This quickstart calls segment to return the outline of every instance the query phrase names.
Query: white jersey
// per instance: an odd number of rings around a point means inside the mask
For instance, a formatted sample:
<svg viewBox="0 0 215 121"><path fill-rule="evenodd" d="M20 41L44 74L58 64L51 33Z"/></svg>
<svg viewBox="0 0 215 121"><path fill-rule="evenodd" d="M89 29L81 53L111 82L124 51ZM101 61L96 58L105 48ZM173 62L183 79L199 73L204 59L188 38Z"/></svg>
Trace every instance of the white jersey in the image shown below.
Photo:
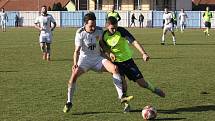
<svg viewBox="0 0 215 121"><path fill-rule="evenodd" d="M163 18L165 22L164 24L166 25L171 24L172 24L171 20L173 19L172 13L168 12L169 13L165 13L163 14Z"/></svg>
<svg viewBox="0 0 215 121"><path fill-rule="evenodd" d="M96 57L101 56L99 41L101 40L103 32L102 28L98 27L96 27L95 31L92 33L90 33L86 32L84 27L83 27L79 29L78 29L76 33L75 40L75 46L81 46L80 55L79 57L91 60Z"/></svg>
<svg viewBox="0 0 215 121"><path fill-rule="evenodd" d="M7 13L3 12L5 13L1 12L0 15L1 21L5 21L7 18Z"/></svg>
<svg viewBox="0 0 215 121"><path fill-rule="evenodd" d="M48 16L44 16L42 15L36 18L35 23L35 24L39 24L40 27L44 29L40 32L42 33L50 33L51 31L51 23L54 23L55 21L55 20L52 15L48 14L46 15Z"/></svg>
<svg viewBox="0 0 215 121"><path fill-rule="evenodd" d="M187 14L183 12L182 12L179 14L180 22L185 22L187 17Z"/></svg>

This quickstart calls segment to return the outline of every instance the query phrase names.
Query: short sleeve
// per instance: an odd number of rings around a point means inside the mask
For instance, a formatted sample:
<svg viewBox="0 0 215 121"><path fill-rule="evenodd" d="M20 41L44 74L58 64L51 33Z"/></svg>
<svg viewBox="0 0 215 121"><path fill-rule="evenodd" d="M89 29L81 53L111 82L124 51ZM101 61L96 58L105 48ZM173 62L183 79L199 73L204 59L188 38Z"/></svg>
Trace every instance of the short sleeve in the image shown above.
<svg viewBox="0 0 215 121"><path fill-rule="evenodd" d="M165 19L165 14L163 14L163 19Z"/></svg>
<svg viewBox="0 0 215 121"><path fill-rule="evenodd" d="M52 15L50 15L50 21L54 23L55 22L56 22Z"/></svg>
<svg viewBox="0 0 215 121"><path fill-rule="evenodd" d="M82 41L81 34L79 31L78 33L79 29L76 33L75 38L75 46L81 46L82 45Z"/></svg>
<svg viewBox="0 0 215 121"><path fill-rule="evenodd" d="M39 22L39 17L37 17L34 22L36 24L40 23Z"/></svg>
<svg viewBox="0 0 215 121"><path fill-rule="evenodd" d="M124 37L129 41L127 42L132 43L134 40L135 42L135 39L133 35L127 30L125 28L119 27L118 28L119 33L120 32L122 37Z"/></svg>

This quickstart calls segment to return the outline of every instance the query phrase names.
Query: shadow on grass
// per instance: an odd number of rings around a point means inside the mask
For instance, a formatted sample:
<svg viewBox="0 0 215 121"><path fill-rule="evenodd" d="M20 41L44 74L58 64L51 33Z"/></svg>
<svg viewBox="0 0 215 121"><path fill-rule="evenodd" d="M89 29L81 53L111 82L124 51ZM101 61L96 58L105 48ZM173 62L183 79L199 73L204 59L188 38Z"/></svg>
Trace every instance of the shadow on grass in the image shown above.
<svg viewBox="0 0 215 121"><path fill-rule="evenodd" d="M15 72L19 72L17 71L0 71L0 73L8 73Z"/></svg>
<svg viewBox="0 0 215 121"><path fill-rule="evenodd" d="M176 59L185 58L183 57L155 57L153 58L149 58L152 60L167 60ZM132 59L137 60L141 59L142 60L144 58L134 58Z"/></svg>
<svg viewBox="0 0 215 121"><path fill-rule="evenodd" d="M215 45L214 43L189 43L191 44L188 43L186 44L178 44L175 46L180 45Z"/></svg>
<svg viewBox="0 0 215 121"><path fill-rule="evenodd" d="M71 59L54 59L50 61L70 61L70 62L74 60Z"/></svg>
<svg viewBox="0 0 215 121"><path fill-rule="evenodd" d="M123 113L121 112L111 112L105 111L107 112L102 111L104 112L81 112L71 114L73 115L87 115L100 114L112 114Z"/></svg>
<svg viewBox="0 0 215 121"><path fill-rule="evenodd" d="M185 120L187 118L156 118L158 119L150 120L151 121L162 121L175 120Z"/></svg>
<svg viewBox="0 0 215 121"><path fill-rule="evenodd" d="M182 46L186 45L184 46L188 45L188 46L192 45L196 46L194 45L215 45L214 43L179 43L181 44L176 44L176 46L180 45L178 46L184 45ZM167 45L162 45L159 43L157 44L140 44L144 46L145 45L154 45L165 46L170 45L170 46L174 44L170 43L167 43Z"/></svg>
<svg viewBox="0 0 215 121"><path fill-rule="evenodd" d="M215 111L215 105L203 105L201 106L197 106L189 107L179 108L167 110L158 110L160 109L156 110L159 112L157 113L172 114L179 114L181 112L200 112L211 111ZM138 109L134 110L129 111L131 112L140 112L143 110L141 109Z"/></svg>
<svg viewBox="0 0 215 121"><path fill-rule="evenodd" d="M158 110L158 112L168 114L178 114L180 112L200 112L211 111L215 111L215 105L204 105L200 106L196 106L190 107L178 108L170 110Z"/></svg>

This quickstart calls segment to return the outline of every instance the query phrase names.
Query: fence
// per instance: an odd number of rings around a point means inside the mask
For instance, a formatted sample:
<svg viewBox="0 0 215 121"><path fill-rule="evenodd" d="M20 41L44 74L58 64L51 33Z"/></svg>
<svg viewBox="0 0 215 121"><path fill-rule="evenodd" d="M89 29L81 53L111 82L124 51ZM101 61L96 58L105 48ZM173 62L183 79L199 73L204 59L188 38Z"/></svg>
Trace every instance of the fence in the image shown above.
<svg viewBox="0 0 215 121"><path fill-rule="evenodd" d="M162 27L163 23L162 24L163 15L163 11L118 11L122 19L119 22L119 26L127 27L130 25L131 19L131 15L134 13L137 19L138 19L141 12L144 16L144 27L154 27L152 28L158 27ZM52 14L56 21L58 27L78 27L83 26L83 16L89 11L77 11L73 12L61 11L51 11L47 13ZM19 20L19 24L22 26L34 26L34 24L35 18L40 14L36 11L9 11L11 12L7 12L9 20L7 24L7 25L12 27L15 26L15 16L18 15L20 19ZM204 28L204 24L202 20L203 11L184 11L186 12L188 16L187 22L187 28ZM106 11L94 11L97 18L96 22L98 26L104 27L105 25ZM212 28L215 28L215 20L213 17L212 20ZM139 26L139 21L137 20L136 19L135 23L138 28ZM177 11L177 16L180 12L181 11ZM215 15L215 13L213 10L213 15Z"/></svg>

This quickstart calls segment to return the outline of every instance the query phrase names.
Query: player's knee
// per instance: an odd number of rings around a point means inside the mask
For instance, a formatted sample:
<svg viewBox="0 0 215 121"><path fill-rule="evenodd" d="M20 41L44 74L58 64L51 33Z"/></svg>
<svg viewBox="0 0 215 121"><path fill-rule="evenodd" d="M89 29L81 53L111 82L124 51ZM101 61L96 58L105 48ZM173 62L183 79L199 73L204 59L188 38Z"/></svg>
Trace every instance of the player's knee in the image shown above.
<svg viewBox="0 0 215 121"><path fill-rule="evenodd" d="M113 68L114 73L119 73L119 71L118 66L114 65L114 70Z"/></svg>

